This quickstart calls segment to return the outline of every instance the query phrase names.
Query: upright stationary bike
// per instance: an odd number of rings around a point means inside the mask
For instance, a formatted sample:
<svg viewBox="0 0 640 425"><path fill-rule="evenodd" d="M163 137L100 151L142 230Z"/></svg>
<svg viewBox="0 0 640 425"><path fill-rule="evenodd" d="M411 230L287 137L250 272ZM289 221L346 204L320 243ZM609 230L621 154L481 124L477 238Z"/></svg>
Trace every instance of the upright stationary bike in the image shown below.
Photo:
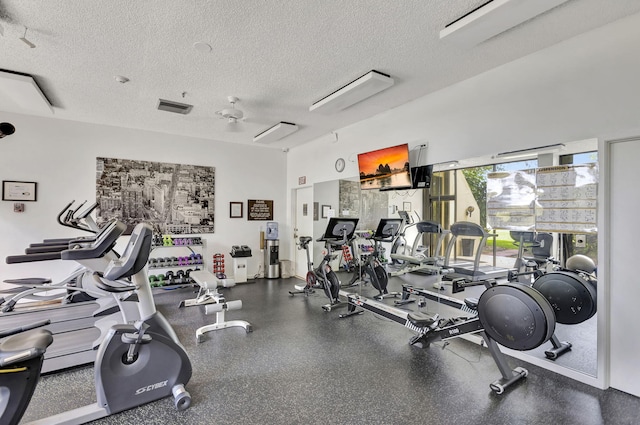
<svg viewBox="0 0 640 425"><path fill-rule="evenodd" d="M318 266L314 268L310 255L309 246L312 238L307 236L300 237L300 249L306 249L308 270L305 285L296 285L296 291L288 292L292 295L299 293L309 294L313 292L314 288L322 288L329 299L331 303L326 307L330 310L331 306L340 302L338 293L340 289L340 282L337 276L331 267L330 263L333 258L333 250L337 247L341 247L349 242L353 236L359 219L355 218L336 218L331 218L323 235L318 241L325 243L326 253Z"/></svg>
<svg viewBox="0 0 640 425"><path fill-rule="evenodd" d="M383 255L383 249L381 245L384 242L392 243L395 239L403 225L404 219L396 219L382 218L371 240L373 241L373 250L365 259L360 268L354 275L353 281L367 276L373 287L379 292L373 299L381 299L393 296L399 296L399 293L390 293L387 291L388 275L386 270L382 263L381 258Z"/></svg>
<svg viewBox="0 0 640 425"><path fill-rule="evenodd" d="M172 395L177 410L185 410L190 406L191 397L184 387L191 377L192 371L189 359L177 336L165 318L156 310L145 268L151 248L152 234L151 225L141 223L134 228L127 246L121 258L112 260L103 273L94 274L97 286L107 291L116 292L136 291L139 299L141 320L132 325L114 325L99 347L95 365L95 382L97 397L97 403L33 422L30 425L71 424L80 424L95 420ZM27 383L11 381L9 372L30 367L23 362L29 355L19 356L15 354L36 351L35 358L39 357L40 365L46 348L50 342L45 330L35 336L31 332L13 336L12 344L8 345L4 341L0 347L0 418L2 424L17 424L24 411L9 408L17 403L28 404L37 381L33 379ZM121 284L122 280L130 277L132 284ZM37 366L36 377L41 371Z"/></svg>

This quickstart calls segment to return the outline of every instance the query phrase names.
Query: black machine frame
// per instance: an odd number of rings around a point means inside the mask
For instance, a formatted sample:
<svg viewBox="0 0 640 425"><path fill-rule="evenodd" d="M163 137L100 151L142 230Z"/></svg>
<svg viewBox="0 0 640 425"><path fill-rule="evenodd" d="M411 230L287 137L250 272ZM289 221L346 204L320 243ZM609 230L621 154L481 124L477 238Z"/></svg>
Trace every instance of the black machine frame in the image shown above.
<svg viewBox="0 0 640 425"><path fill-rule="evenodd" d="M528 371L521 367L511 368L504 353L500 350L498 343L517 350L532 349L548 341L553 335L555 328L555 321L552 308L548 301L534 289L520 285L501 285L493 295L489 290L497 288L488 284L487 291L479 299L469 298L462 300L406 284L403 287L403 299L395 302L396 306L414 302L410 295L416 295L461 310L469 316L449 319L440 319L438 315L430 316L421 312L412 312L355 294L339 291L348 300L348 311L338 317L345 318L364 313L365 310L400 324L417 333L410 339L409 344L425 347L438 340L444 341L464 335L479 334L489 351L501 374L500 378L490 384L490 389L500 395L510 386L528 375ZM478 306L490 304L492 300L499 299L505 295L533 305L524 306L529 311L537 311L533 323L535 331L533 336L529 335L529 330L524 328L516 329L518 336L523 336L524 347L511 343L508 338L487 324L494 317L481 317Z"/></svg>

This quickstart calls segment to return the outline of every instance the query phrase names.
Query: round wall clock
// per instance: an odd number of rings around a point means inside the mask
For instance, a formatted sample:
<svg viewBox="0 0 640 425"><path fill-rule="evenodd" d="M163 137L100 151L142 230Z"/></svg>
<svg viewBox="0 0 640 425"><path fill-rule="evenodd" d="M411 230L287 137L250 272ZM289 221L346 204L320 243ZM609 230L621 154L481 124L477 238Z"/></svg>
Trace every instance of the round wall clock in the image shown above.
<svg viewBox="0 0 640 425"><path fill-rule="evenodd" d="M342 158L338 158L335 163L335 168L337 172L341 172L344 170L345 166L345 160Z"/></svg>

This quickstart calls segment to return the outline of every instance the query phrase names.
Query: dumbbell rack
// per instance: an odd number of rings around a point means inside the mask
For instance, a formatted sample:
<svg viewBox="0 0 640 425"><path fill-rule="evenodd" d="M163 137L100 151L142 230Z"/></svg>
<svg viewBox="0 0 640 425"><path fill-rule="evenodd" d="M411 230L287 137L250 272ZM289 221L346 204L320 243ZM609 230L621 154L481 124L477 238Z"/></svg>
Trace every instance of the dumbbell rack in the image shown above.
<svg viewBox="0 0 640 425"><path fill-rule="evenodd" d="M149 280L152 287L163 287L177 285L183 285L194 284L193 279L188 275L195 270L200 270L204 268L204 240L199 237L186 237L178 235L154 235L152 243L152 251L147 264Z"/></svg>

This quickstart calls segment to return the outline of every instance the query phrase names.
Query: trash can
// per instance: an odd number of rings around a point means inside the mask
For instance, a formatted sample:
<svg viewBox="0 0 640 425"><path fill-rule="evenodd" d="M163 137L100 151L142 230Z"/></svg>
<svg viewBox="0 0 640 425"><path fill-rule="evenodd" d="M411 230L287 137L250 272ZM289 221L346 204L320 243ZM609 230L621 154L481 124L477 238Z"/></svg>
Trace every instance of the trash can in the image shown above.
<svg viewBox="0 0 640 425"><path fill-rule="evenodd" d="M291 277L291 261L289 260L281 260L280 263L280 274L281 278L286 279Z"/></svg>
<svg viewBox="0 0 640 425"><path fill-rule="evenodd" d="M461 242L462 256L470 257L473 256L474 250L474 239L461 239Z"/></svg>
<svg viewBox="0 0 640 425"><path fill-rule="evenodd" d="M277 239L273 240L268 240L268 238L265 242L265 263L264 261L265 268L265 272L264 277L268 279L276 279L280 277L279 247L279 242Z"/></svg>

